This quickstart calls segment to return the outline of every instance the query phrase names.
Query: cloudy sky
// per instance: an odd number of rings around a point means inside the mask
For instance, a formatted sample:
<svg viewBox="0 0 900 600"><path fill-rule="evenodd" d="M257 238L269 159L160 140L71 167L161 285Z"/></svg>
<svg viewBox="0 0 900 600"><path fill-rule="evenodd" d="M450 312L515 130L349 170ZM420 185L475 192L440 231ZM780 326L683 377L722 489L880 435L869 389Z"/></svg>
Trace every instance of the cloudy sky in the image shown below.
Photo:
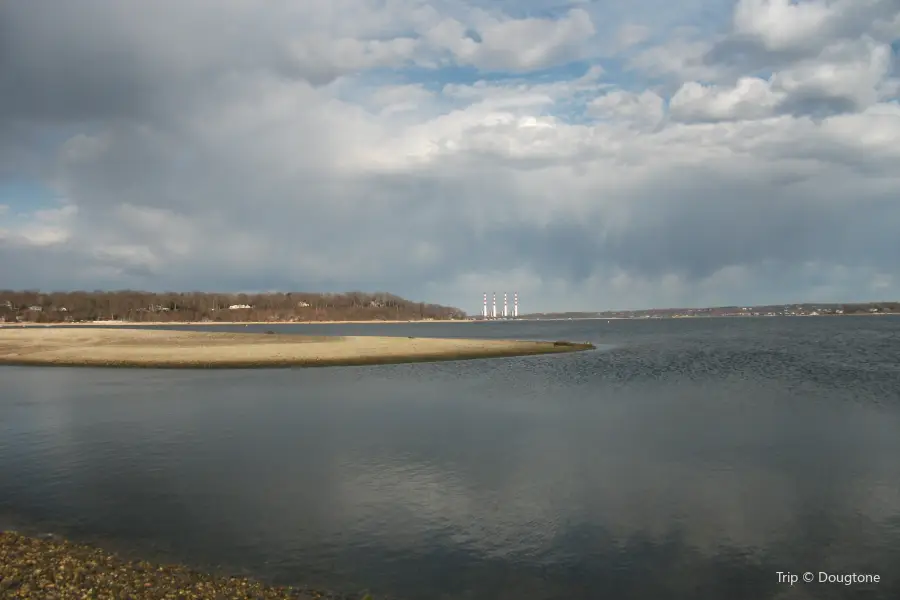
<svg viewBox="0 0 900 600"><path fill-rule="evenodd" d="M7 0L0 4L0 288L72 289L386 291L479 312L482 292L519 291L522 310L566 310L805 301L856 301L900 298L900 0L594 0L157 0L151 3L114 0Z"/></svg>

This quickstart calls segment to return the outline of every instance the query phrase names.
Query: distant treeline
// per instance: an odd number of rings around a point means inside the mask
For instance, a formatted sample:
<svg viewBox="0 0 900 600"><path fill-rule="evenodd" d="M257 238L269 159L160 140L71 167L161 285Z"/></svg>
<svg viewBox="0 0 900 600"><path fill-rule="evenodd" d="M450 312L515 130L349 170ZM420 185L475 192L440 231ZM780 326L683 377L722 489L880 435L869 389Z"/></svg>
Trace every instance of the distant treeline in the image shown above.
<svg viewBox="0 0 900 600"><path fill-rule="evenodd" d="M145 322L254 321L300 321L462 319L467 315L457 308L410 301L388 293L306 293L300 292L252 294L207 293L200 292L178 293L173 292L155 293L128 290L116 291L93 291L53 292L0 290L0 321L57 322L75 322L105 320Z"/></svg>

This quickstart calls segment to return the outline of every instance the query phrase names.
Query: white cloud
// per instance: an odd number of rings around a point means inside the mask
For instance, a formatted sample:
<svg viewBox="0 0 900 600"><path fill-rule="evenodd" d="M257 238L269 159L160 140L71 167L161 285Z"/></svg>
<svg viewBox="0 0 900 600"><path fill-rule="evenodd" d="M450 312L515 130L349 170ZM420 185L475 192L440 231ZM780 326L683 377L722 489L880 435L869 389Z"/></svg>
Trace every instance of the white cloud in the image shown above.
<svg viewBox="0 0 900 600"><path fill-rule="evenodd" d="M355 72L359 70L380 67L398 67L411 60L415 55L418 48L418 41L412 38L396 38L392 40L361 40L350 38L332 39L323 34L312 34L301 39L289 42L289 52L295 66L304 72L315 72L325 67L335 75Z"/></svg>
<svg viewBox="0 0 900 600"><path fill-rule="evenodd" d="M668 77L680 82L691 80L717 80L721 74L721 70L718 66L707 64L704 59L713 46L711 41L703 39L694 39L694 31L687 30L676 34L669 40L662 44L646 48L628 61L630 68L654 77Z"/></svg>
<svg viewBox="0 0 900 600"><path fill-rule="evenodd" d="M430 41L451 51L461 64L470 64L482 69L521 71L547 67L562 61L580 57L579 46L589 38L595 31L591 18L585 10L576 8L560 19L500 19L484 15L474 27L482 41L477 41L465 36L463 25L453 20L446 20L430 32Z"/></svg>
<svg viewBox="0 0 900 600"><path fill-rule="evenodd" d="M384 86L377 88L371 98L372 103L380 109L384 115L408 111L414 111L434 99L434 94L419 84L405 84L407 85Z"/></svg>
<svg viewBox="0 0 900 600"><path fill-rule="evenodd" d="M789 0L739 0L734 15L734 28L737 33L758 37L768 50L785 50L800 46L805 46L820 38L832 23L835 16L835 9L840 3L830 3L823 0L796 2Z"/></svg>
<svg viewBox="0 0 900 600"><path fill-rule="evenodd" d="M674 119L684 121L715 121L760 119L771 116L784 99L784 95L773 91L770 82L754 77L741 78L734 86L725 87L713 85L705 86L696 82L685 83L670 100L671 115Z"/></svg>
<svg viewBox="0 0 900 600"><path fill-rule="evenodd" d="M612 121L626 122L641 126L654 127L663 120L665 113L665 102L660 96L653 92L648 90L639 94L618 90L614 90L603 95L592 101L589 107L590 113Z"/></svg>
<svg viewBox="0 0 900 600"><path fill-rule="evenodd" d="M4 229L0 240L20 249L30 247L48 247L60 245L70 240L71 236L71 222L77 213L77 207L73 205L68 205L60 208L37 210L26 219L18 218L11 229ZM7 211L0 210L0 218Z"/></svg>
<svg viewBox="0 0 900 600"><path fill-rule="evenodd" d="M870 39L865 38L855 42L841 42L828 46L814 59L803 60L777 73L773 81L774 88L795 99L824 99L845 101L857 109L863 109L886 97L881 94L881 85L886 79L891 70L891 49L889 45L876 43Z"/></svg>
<svg viewBox="0 0 900 600"><path fill-rule="evenodd" d="M889 42L900 35L897 19L897 6L895 0L805 0L798 2L790 0L740 0L736 5L733 21L734 34L758 41L767 51L800 53L804 55L814 54L836 40L855 39L864 34L874 35L876 40Z"/></svg>
<svg viewBox="0 0 900 600"><path fill-rule="evenodd" d="M619 49L623 50L636 45L648 39L651 33L650 28L646 26L637 24L625 24L619 29L617 38Z"/></svg>

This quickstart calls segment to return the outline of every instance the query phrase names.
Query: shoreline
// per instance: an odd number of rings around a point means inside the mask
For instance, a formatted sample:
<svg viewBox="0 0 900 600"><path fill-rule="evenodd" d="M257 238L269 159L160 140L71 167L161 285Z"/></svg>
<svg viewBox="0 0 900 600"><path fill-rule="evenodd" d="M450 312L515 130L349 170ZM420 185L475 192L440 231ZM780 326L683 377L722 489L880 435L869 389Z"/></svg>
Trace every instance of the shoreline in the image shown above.
<svg viewBox="0 0 900 600"><path fill-rule="evenodd" d="M43 323L31 322L14 322L0 323L0 329L6 328L27 327L85 326L128 327L155 326L209 326L274 325L357 324L396 324L419 323L470 323L476 321L464 320L341 320L337 321L220 321L216 322L208 321L156 321L152 322L114 321L62 322Z"/></svg>
<svg viewBox="0 0 900 600"><path fill-rule="evenodd" d="M229 598L247 600L363 600L371 597L364 593L349 595L295 586L276 586L245 577L213 574L174 564L158 564L141 560L129 560L117 554L89 545L72 542L56 536L31 536L16 532L0 530L0 596L28 600L42 600L83 597L88 590L100 597L157 600L161 598Z"/></svg>
<svg viewBox="0 0 900 600"><path fill-rule="evenodd" d="M421 319L417 320L338 320L316 321L140 321L101 321L40 323L36 322L0 322L0 329L43 327L114 327L119 328L174 326L205 326L312 325L375 324L410 324L429 323L438 324L489 323L495 321L491 319ZM758 315L750 316L737 314L729 315L687 315L652 317L611 317L601 316L579 317L521 317L507 320L497 319L503 322L516 322L622 320L636 321L682 319L739 318L746 319L750 318L805 317L874 316L900 316L900 313L863 313L835 314Z"/></svg>
<svg viewBox="0 0 900 600"><path fill-rule="evenodd" d="M320 336L265 333L238 333L156 330L136 328L78 328L28 327L0 329L0 365L31 366L179 368L256 368L373 365L524 356L582 351L596 348L592 344L567 342L475 339L362 336Z"/></svg>

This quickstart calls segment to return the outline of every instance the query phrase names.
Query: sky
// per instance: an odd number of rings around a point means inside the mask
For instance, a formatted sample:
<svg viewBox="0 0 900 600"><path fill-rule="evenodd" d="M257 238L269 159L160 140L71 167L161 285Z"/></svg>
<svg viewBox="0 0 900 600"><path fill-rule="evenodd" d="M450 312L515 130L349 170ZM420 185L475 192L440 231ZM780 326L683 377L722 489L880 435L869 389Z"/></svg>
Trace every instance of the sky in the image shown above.
<svg viewBox="0 0 900 600"><path fill-rule="evenodd" d="M518 292L521 312L779 303L876 301L900 298L900 0L655 0L558 2L553 0L175 0L133 3L115 0L5 0L0 12L0 288L237 291L384 291L480 313L482 293Z"/></svg>

